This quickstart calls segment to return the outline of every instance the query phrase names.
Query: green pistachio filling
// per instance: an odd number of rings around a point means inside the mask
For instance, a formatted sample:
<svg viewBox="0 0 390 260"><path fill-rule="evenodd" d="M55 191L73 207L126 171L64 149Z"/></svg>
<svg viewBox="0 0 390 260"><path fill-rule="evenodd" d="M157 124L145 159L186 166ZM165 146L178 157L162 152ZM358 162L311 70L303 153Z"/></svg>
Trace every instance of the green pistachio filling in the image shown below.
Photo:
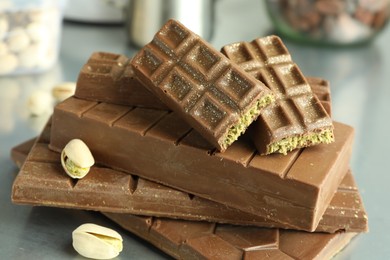
<svg viewBox="0 0 390 260"><path fill-rule="evenodd" d="M72 160L68 159L65 161L65 165L68 171L74 175L76 177L78 177L86 175L90 169L89 167L84 168L82 167L77 166Z"/></svg>
<svg viewBox="0 0 390 260"><path fill-rule="evenodd" d="M275 101L274 96L272 95L267 95L262 98L258 100L257 101L255 105L250 109L240 118L238 123L230 128L225 136L225 138L222 143L222 147L225 149L238 139L238 138L247 128L258 116L260 113L261 109L267 106L273 102Z"/></svg>
<svg viewBox="0 0 390 260"><path fill-rule="evenodd" d="M306 135L300 136L295 136L284 138L281 140L271 144L267 146L267 150L266 154L276 153L280 153L285 155L289 152L297 148L301 148L319 144L323 143L328 144L334 141L333 129L325 129L318 133L311 133Z"/></svg>

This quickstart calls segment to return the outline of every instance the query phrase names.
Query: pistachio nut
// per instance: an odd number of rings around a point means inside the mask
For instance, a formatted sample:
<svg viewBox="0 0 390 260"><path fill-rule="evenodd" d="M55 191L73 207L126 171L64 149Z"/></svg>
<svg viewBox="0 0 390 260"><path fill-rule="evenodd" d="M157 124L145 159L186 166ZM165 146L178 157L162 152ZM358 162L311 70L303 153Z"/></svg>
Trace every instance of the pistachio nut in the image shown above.
<svg viewBox="0 0 390 260"><path fill-rule="evenodd" d="M27 108L31 116L40 116L45 114L49 114L52 112L53 108L53 102L52 98L50 94L43 90L35 90L29 97L27 101Z"/></svg>
<svg viewBox="0 0 390 260"><path fill-rule="evenodd" d="M64 83L60 83L53 87L52 91L52 95L57 102L60 102L64 100L73 95L74 95L76 87L76 83L72 82L62 82Z"/></svg>
<svg viewBox="0 0 390 260"><path fill-rule="evenodd" d="M80 226L72 232L72 236L73 244L74 249L81 255L88 258L99 259L110 259L115 257L119 255L123 248L123 239L119 233L111 229L91 223L87 223Z"/></svg>
<svg viewBox="0 0 390 260"><path fill-rule="evenodd" d="M78 139L73 139L66 145L61 154L61 163L65 171L70 177L79 179L84 177L89 172L90 168L94 163L94 159L88 147L82 140Z"/></svg>

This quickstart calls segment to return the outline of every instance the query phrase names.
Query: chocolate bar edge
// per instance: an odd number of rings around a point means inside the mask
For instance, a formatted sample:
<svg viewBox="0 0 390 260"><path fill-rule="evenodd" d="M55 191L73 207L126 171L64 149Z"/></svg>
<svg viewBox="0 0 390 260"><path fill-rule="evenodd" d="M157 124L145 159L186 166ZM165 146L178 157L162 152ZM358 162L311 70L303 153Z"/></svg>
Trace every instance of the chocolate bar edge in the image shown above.
<svg viewBox="0 0 390 260"><path fill-rule="evenodd" d="M33 200L27 198L21 199L22 198L13 192L13 202L17 204L24 204L46 206L56 206L68 208L76 208L83 209L115 212L124 213L123 208L116 208L109 205L98 207L97 205L87 206L83 204L75 205L73 201L69 201L69 203L49 200L43 201L37 201L34 196ZM347 230L349 232L366 232L368 229L366 216L363 220L365 228L363 229L359 226L354 226L358 223L348 221L348 215L345 215L345 225L331 225L335 222L329 214L333 214L331 210L329 213L323 215L320 221L316 231L329 232L331 233L341 229ZM218 217L211 214L206 217L211 221L243 225L265 226L269 227L292 228L288 226L270 222L259 221L259 217L245 214L242 222L236 219L231 219L228 217L227 219ZM129 210L128 213L146 215L153 214L160 217L181 218L189 220L203 220L203 218L198 218L203 215L196 216L196 212L182 215L180 213L175 216L169 215L165 215L164 211L156 212L141 210L138 212L135 210ZM27 157L26 151L28 150L26 145L30 145L30 149L33 140L29 140L29 141L13 148L11 154L16 154L16 157L12 157L16 164L21 164L23 157L21 156ZM209 202L209 206L218 205L210 201L204 201ZM243 214L238 212L232 212L227 215L234 214ZM333 206L330 206L325 210L328 211ZM38 186L37 188L37 194L40 194ZM360 194L357 194L360 200L361 202ZM18 148L24 149L20 152ZM44 131L41 135L45 136ZM18 190L17 185L14 189ZM362 208L364 214L364 208ZM200 200L204 199L199 198ZM55 192L54 188L53 192Z"/></svg>
<svg viewBox="0 0 390 260"><path fill-rule="evenodd" d="M52 128L54 135L53 134L54 138L59 140L54 140L52 137L51 141L50 148L56 151L60 151L63 144L59 143L63 142L58 139L60 136L57 135L61 132L57 132L56 133L57 129L61 129L63 128L57 124L68 124L72 121L72 124L78 123L73 127L74 129L72 130L78 129L78 133L80 133L80 129L81 125L77 126L80 124L84 124L81 122L88 119L85 119L85 118L81 120L75 115L71 113L63 111L59 111L56 113L55 111L53 118L53 126L57 126ZM318 190L311 190L311 194L314 196L310 196L310 198L314 204L313 205L322 206L327 202L321 199L330 200L333 195L333 193L321 198L319 197ZM337 177L336 175L341 175L346 173L347 169L347 164L345 164L346 169L345 167L344 171L339 173L333 172L332 175L335 175L331 178L327 178L327 181L333 183L331 187L334 187L334 191L335 191L339 183L336 183L338 180L341 181L341 177ZM315 216L311 216L317 221L309 228L312 232L313 231L317 225L321 215L322 215L324 209L319 210L322 212L317 211L311 213L314 214L315 212ZM152 175L151 177L149 171L146 177L146 175L142 173L145 169L143 167L141 172L140 173L138 167L137 169L131 170L132 173L136 172L138 176L139 175L151 180L158 181L160 180L156 180ZM180 145L180 149L185 149L186 151L191 148L191 150L187 151L191 153L194 152L191 147ZM75 138L78 136L73 133L69 132L70 128L63 134L74 136L71 138ZM146 139L141 140L144 147L146 144L145 142L149 140L151 141L155 140L154 138L150 137ZM192 190L188 190L183 187L179 187L179 189L187 192L196 194L197 193ZM350 127L343 124L339 123L342 128L342 129L347 130L345 129L350 129ZM310 186L308 187L312 186L308 183L301 183L297 182L297 185ZM352 138L347 138L349 139L342 142L346 142L350 143ZM90 140L90 141L90 145L94 143L96 142L92 140ZM69 118L65 120L72 120L67 123L64 120L66 119L64 118ZM217 200L214 198L204 197L208 199ZM315 208L311 209L307 208L308 211L313 211L314 209ZM56 119L56 117L61 117L62 119L60 120ZM118 170L124 170L124 169L120 167L119 166ZM168 186L174 187L174 186L171 182L171 185L168 184ZM333 169L333 171L337 171L341 169ZM321 187L320 191L321 190L325 191L325 189ZM167 185L167 183L163 182L162 183L166 185ZM69 102L73 102L72 100L68 100ZM134 161L137 157L133 157ZM307 209L305 208L301 208L301 210ZM86 103L86 100L81 102ZM247 211L246 210L241 208L241 210ZM83 135L85 139L87 136ZM133 143L133 147L135 145L134 141ZM161 145L166 145L163 143L161 143ZM89 137L93 138L93 135ZM143 165L145 165L143 163L139 162ZM138 136L139 135L135 135L134 137ZM135 167L138 163L134 165ZM131 169L129 169L124 171L127 171ZM347 134L350 136L350 133ZM175 179L176 183L177 179ZM297 228L301 228L299 227L297 226ZM96 153L97 151L93 152ZM105 139L100 139L103 140ZM126 162L121 162L124 163Z"/></svg>
<svg viewBox="0 0 390 260"><path fill-rule="evenodd" d="M178 240L172 238L168 235L160 234L152 229L156 221L164 223L165 219L164 218L142 217L130 215L102 212L102 214L112 221L113 221L126 230L134 234L168 254L177 259L187 259L206 252L199 251L191 246L191 244L187 244L187 239L191 239L191 237L182 237ZM316 246L315 250L310 257L316 259L330 259L342 250L346 246L350 243L352 239L358 235L358 233L350 232L339 232L331 234L324 234L316 233L326 240L324 245L323 240L322 242L323 247ZM291 246L287 246L290 250L291 255L286 255L283 257L299 259L302 251L295 248L291 249ZM303 241L298 238L301 233L304 237L307 233L300 231L289 230L285 231L281 230L280 232L292 232L298 240L298 246ZM187 221L176 221L179 225ZM294 241L288 240L288 243L294 245ZM214 225L226 226L230 226L225 224L216 224ZM275 252L272 247L269 252ZM224 255L223 257L234 257L232 256ZM306 245L304 249L309 249ZM206 257L205 255L200 258ZM279 243L283 243L280 240Z"/></svg>

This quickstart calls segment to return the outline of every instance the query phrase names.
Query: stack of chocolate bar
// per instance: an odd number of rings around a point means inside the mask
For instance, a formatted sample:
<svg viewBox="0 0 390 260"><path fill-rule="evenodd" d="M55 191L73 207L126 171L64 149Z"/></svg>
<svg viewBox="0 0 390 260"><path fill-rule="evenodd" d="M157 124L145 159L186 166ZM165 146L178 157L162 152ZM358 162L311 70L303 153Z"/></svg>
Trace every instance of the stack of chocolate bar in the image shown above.
<svg viewBox="0 0 390 260"><path fill-rule="evenodd" d="M13 185L12 197L13 203L72 208L100 211L120 225L148 241L175 258L260 259L264 256L287 259L309 259L334 256L358 233L367 231L367 217L349 166L353 140L353 127L331 120L330 88L327 81L316 78L305 78L280 39L274 35L247 42L226 45L220 52L175 20L169 20L152 40L131 59L119 54L94 52L80 71L75 95L56 106L51 120L33 145L31 141L13 149L13 158L18 162L22 161L27 150L32 147ZM83 140L90 149L97 163L83 179L75 180L65 174L60 162L60 153L68 142L76 138Z"/></svg>

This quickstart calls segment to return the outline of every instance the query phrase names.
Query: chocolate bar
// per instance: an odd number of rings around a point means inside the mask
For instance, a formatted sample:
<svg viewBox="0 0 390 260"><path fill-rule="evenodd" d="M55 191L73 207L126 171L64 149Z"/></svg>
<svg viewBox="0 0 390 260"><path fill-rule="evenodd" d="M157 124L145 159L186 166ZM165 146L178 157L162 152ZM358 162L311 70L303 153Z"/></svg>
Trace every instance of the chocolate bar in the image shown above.
<svg viewBox="0 0 390 260"><path fill-rule="evenodd" d="M37 141L36 138L32 138L12 148L10 154L11 158L18 168L21 168L23 164L27 157L27 156L34 145L35 142Z"/></svg>
<svg viewBox="0 0 390 260"><path fill-rule="evenodd" d="M103 214L127 230L137 235L156 246L173 257L183 259L187 259L196 255L211 256L207 255L208 249L207 245L213 245L212 252L224 258L230 259L237 253L237 259L247 258L250 256L263 258L263 256L290 258L330 258L342 249L356 233L338 232L334 234L316 233L308 233L291 230L274 229L244 226L233 226L214 223L184 221L180 220L170 220L165 218L147 217L104 212ZM27 152L32 146L32 140L13 148L11 154L17 165L21 165L27 156ZM339 188L346 189L346 194L356 189L352 176L349 172ZM106 185L110 182L102 181L100 190L106 190ZM38 143L45 142L42 136ZM63 172L59 174L68 179ZM47 187L46 185L46 193L50 193ZM239 253L234 248L238 249L243 253ZM54 152L42 153L48 155ZM204 242L202 247L199 241ZM221 242L215 245L214 241ZM234 249L226 251L226 248ZM55 203L50 206L57 206ZM350 204L344 202L340 204Z"/></svg>
<svg viewBox="0 0 390 260"><path fill-rule="evenodd" d="M175 20L169 20L156 34L151 42L142 48L130 62L138 79L154 94L172 110L176 113L195 129L218 150L223 151L235 141L257 117L263 108L272 103L274 98L272 92L262 83L246 73L197 35Z"/></svg>
<svg viewBox="0 0 390 260"><path fill-rule="evenodd" d="M142 85L135 76L132 68L128 68L129 59L122 55L114 53L104 52L94 52L90 57L87 62L82 68L79 74L75 96L77 98L100 102L142 107L168 110L170 109ZM306 77L313 93L320 99L321 103L330 116L331 114L331 102L329 82L320 78L312 77ZM121 72L117 71L124 70Z"/></svg>
<svg viewBox="0 0 390 260"><path fill-rule="evenodd" d="M211 223L194 222L181 220L172 220L149 217L142 217L125 214L105 213L103 214L124 228L142 238L176 259L273 259L330 259L346 246L357 233L352 233L340 232L332 234L320 233L309 233L292 230L269 229L265 228L236 226Z"/></svg>
<svg viewBox="0 0 390 260"><path fill-rule="evenodd" d="M160 109L166 109L165 105L141 84L135 76L132 68L129 64L130 59L123 55L106 52L95 52L90 57L87 62L80 71L77 82L75 96L84 99L95 101L102 101L110 103L114 103L124 105L130 105L141 106Z"/></svg>
<svg viewBox="0 0 390 260"><path fill-rule="evenodd" d="M47 126L33 148L31 140L12 149L11 155L16 165L21 165L27 157L28 151L32 148L27 162L21 170L13 185L12 199L14 203L47 206L64 207L111 212L129 213L139 215L143 215L191 220L205 220L213 222L266 227L291 228L285 225L235 209L146 180L136 176L98 166L93 167L87 177L76 182L66 175L60 165L60 155L48 149L48 139L44 138L50 131L50 126ZM326 210L316 230L320 232L328 232L332 233L341 230L349 232L366 232L368 228L367 219L363 204L351 172L348 172L341 183L329 206Z"/></svg>
<svg viewBox="0 0 390 260"><path fill-rule="evenodd" d="M340 123L335 123L336 142L328 145L320 145L308 149L296 150L285 156L281 155L260 156L251 142L244 136L223 153L218 152L194 130L183 121L173 112L101 103L71 98L57 105L54 112L50 148L58 152L72 139L78 138L84 141L92 151L96 161L108 167L142 177L211 200L300 229L314 231L322 215L349 167L353 136L353 128Z"/></svg>
<svg viewBox="0 0 390 260"><path fill-rule="evenodd" d="M309 84L297 65L293 62L287 49L279 37L275 36L269 36L256 39L251 42L241 42L227 45L222 48L222 52L229 58L272 90L276 98L276 102L265 108L251 128L252 138L258 151L262 154L280 153L284 154L295 149L324 143L328 144L334 141L332 120L326 112L318 98L312 92Z"/></svg>
<svg viewBox="0 0 390 260"><path fill-rule="evenodd" d="M330 87L329 81L325 80L321 78L313 77L305 77L308 82L314 95L320 100L321 104L330 117L332 114L331 98Z"/></svg>

